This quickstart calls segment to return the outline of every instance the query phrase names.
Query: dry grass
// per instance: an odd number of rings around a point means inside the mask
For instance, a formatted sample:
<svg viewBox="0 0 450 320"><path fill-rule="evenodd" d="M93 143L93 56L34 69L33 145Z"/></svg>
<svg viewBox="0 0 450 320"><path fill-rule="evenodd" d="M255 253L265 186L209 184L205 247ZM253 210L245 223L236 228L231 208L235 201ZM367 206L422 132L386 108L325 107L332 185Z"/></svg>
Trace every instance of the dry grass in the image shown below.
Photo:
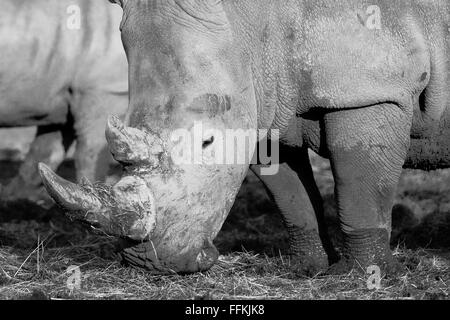
<svg viewBox="0 0 450 320"><path fill-rule="evenodd" d="M98 255L99 248L110 244L91 238L75 246L45 250L38 260L37 252L18 251L11 248L3 248L0 252L0 298L5 299L448 299L450 292L449 257L443 256L441 252L421 250L396 250L396 256L409 270L396 279L382 279L382 290L372 291L367 289L366 278L355 272L340 276L318 276L310 278L302 278L291 271L287 257L272 257L242 252L220 257L219 263L208 272L186 276L152 276L143 271L122 267L116 260L103 258ZM66 284L70 275L66 271L69 265L79 265L82 272L81 290L69 290Z"/></svg>
<svg viewBox="0 0 450 320"><path fill-rule="evenodd" d="M29 203L23 203L0 207L0 299L449 299L450 287L450 220L449 216L450 206L450 171L431 173L409 172L403 176L394 213L395 226L393 236L394 244L401 243L394 250L396 257L405 266L405 272L396 278L382 279L382 290L367 290L367 277L355 272L340 276L317 276L309 278L301 277L291 269L287 251L287 237L276 209L254 177L249 176L224 227L216 240L216 244L222 254L218 263L208 272L184 276L153 276L141 270L122 267L117 259L112 239L95 236L61 218L56 209L45 210ZM339 243L332 193L333 187L328 163L315 157L314 166L319 186L324 196L329 230L333 231L335 243ZM66 286L70 275L66 269L73 264L81 268L81 290L71 290Z"/></svg>

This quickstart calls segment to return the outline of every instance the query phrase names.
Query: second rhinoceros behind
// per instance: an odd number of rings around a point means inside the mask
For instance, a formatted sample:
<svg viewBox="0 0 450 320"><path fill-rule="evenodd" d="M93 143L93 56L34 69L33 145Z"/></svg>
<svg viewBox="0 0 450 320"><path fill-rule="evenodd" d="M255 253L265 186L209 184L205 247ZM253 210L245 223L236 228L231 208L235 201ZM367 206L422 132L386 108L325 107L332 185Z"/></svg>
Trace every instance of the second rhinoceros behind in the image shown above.
<svg viewBox="0 0 450 320"><path fill-rule="evenodd" d="M125 126L112 117L106 131L111 151L126 169L123 179L114 187L69 184L42 166L41 172L49 193L76 218L85 221L109 234L132 240L122 254L130 264L156 270L167 268L179 272L205 270L218 258L212 242L227 215L248 166L237 164L220 165L206 161L190 165L175 163L170 155L184 140L171 139L173 132L183 128L192 135L198 121L206 128L221 132L227 129L275 129L279 131L281 154L279 171L273 175L264 175L259 166L253 167L270 190L284 215L291 238L292 249L302 267L328 268L326 249L331 253L323 226L323 210L320 195L313 179L307 152L308 147L330 159L336 184L337 207L344 238L343 257L333 270L340 271L356 266L378 265L387 271L396 266L389 247L392 202L404 161L410 166L434 168L450 166L449 39L450 10L448 1L388 0L365 1L289 0L169 0L123 0L118 2L123 6L122 37L129 61L130 103ZM204 155L222 142L218 135L205 133L193 148L202 148Z"/></svg>
<svg viewBox="0 0 450 320"><path fill-rule="evenodd" d="M128 104L127 62L120 36L119 28L122 10L102 0L0 0L0 97L0 127L38 126L37 134L29 152L17 175L11 183L3 187L0 194L1 199L26 197L33 198L40 195L38 191L42 184L37 167L39 161L44 162L55 170L63 160L67 147L76 139L75 163L77 171L77 178L86 177L90 179L103 180L107 172L110 156L103 133L108 114L112 113L124 115Z"/></svg>

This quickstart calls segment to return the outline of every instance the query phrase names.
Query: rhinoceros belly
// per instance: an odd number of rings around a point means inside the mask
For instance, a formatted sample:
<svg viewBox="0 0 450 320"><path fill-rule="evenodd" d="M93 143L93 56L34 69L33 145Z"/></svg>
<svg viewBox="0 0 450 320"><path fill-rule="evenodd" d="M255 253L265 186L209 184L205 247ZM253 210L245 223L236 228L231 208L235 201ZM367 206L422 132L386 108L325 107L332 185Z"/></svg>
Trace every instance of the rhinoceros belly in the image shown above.
<svg viewBox="0 0 450 320"><path fill-rule="evenodd" d="M0 88L0 127L31 126L38 125L61 124L66 122L69 106L68 100L69 94L67 88L59 87L55 88L47 85L44 79L39 79L41 83L23 83L14 88L4 91Z"/></svg>

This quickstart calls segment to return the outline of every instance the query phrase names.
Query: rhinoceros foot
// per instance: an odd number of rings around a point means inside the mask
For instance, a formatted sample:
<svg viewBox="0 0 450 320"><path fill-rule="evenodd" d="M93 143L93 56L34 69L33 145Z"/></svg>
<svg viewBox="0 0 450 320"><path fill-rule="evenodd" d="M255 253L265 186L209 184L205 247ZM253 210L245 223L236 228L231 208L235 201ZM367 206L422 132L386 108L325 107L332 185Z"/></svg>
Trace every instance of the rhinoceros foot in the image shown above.
<svg viewBox="0 0 450 320"><path fill-rule="evenodd" d="M370 272L371 268L378 268L381 272L381 276L395 276L406 270L393 256L389 247L389 238L387 229L362 229L344 235L344 244L343 253L341 259L327 270L327 274L332 275L347 274L353 271L366 275Z"/></svg>
<svg viewBox="0 0 450 320"><path fill-rule="evenodd" d="M370 275L368 271L370 266L376 266L380 267L381 276L387 278L395 277L407 271L405 267L399 262L393 258L383 263L362 266L360 262L356 260L346 257L344 257L336 263L330 266L326 272L327 275L341 275L348 274L352 272L356 272L365 276Z"/></svg>
<svg viewBox="0 0 450 320"><path fill-rule="evenodd" d="M329 259L323 247L319 234L316 230L305 230L294 225L286 225L289 235L291 258L290 266L294 273L300 276L314 276L322 272L326 271L329 265Z"/></svg>
<svg viewBox="0 0 450 320"><path fill-rule="evenodd" d="M307 256L292 256L291 258L290 267L294 273L298 276L313 277L326 271L329 265L327 257Z"/></svg>

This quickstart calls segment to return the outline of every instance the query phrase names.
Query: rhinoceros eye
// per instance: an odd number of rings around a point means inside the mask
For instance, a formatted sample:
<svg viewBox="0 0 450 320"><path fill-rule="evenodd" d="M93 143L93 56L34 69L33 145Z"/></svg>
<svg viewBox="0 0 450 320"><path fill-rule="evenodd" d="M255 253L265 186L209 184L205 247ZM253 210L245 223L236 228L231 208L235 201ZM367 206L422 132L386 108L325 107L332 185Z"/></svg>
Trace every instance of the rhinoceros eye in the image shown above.
<svg viewBox="0 0 450 320"><path fill-rule="evenodd" d="M214 136L212 136L208 139L203 141L202 148L205 149L214 143Z"/></svg>
<svg viewBox="0 0 450 320"><path fill-rule="evenodd" d="M121 6L123 6L123 1L121 0L110 0L108 1L114 4L117 4Z"/></svg>

